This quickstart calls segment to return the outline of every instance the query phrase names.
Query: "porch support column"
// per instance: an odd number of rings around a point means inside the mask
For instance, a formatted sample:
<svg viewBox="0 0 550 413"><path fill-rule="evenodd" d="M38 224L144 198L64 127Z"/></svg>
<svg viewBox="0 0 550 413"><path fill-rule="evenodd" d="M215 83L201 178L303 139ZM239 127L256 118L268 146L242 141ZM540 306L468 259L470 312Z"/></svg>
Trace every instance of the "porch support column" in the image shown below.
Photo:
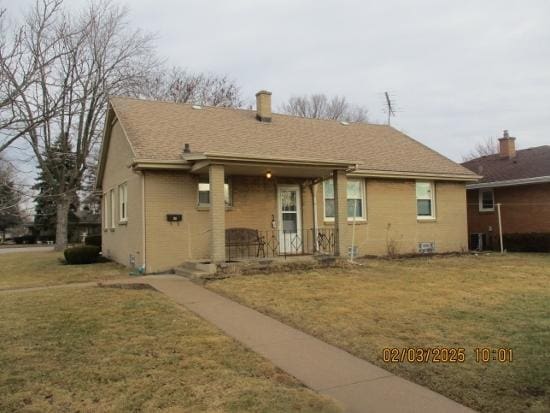
<svg viewBox="0 0 550 413"><path fill-rule="evenodd" d="M216 263L225 261L225 214L224 179L224 165L209 165L209 177L210 191L209 195L210 201L210 251L211 261Z"/></svg>
<svg viewBox="0 0 550 413"><path fill-rule="evenodd" d="M335 255L340 256L344 256L346 252L347 239L346 235L347 227L347 179L346 172L341 170L335 170L333 173L334 195L335 213L335 220L334 218L336 232L335 243Z"/></svg>

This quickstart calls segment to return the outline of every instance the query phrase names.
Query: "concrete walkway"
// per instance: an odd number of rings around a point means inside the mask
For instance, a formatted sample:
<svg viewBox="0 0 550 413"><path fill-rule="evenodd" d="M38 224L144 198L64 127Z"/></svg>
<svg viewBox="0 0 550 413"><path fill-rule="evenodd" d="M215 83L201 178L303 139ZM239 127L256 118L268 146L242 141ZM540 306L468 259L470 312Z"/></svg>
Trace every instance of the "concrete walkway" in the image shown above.
<svg viewBox="0 0 550 413"><path fill-rule="evenodd" d="M221 296L179 276L169 275L155 275L106 281L102 284L127 283L146 283L216 326L227 334L262 356L312 389L335 399L350 413L429 413L433 412L458 413L474 412L474 411L428 389L396 376L368 362L247 307ZM95 286L98 282L85 282L52 286L24 288L0 291L0 294L63 288L73 288Z"/></svg>
<svg viewBox="0 0 550 413"><path fill-rule="evenodd" d="M13 246L15 247L6 247L0 248L0 254L18 253L33 252L46 252L53 251L55 247L51 246L35 246L23 247L19 247Z"/></svg>
<svg viewBox="0 0 550 413"><path fill-rule="evenodd" d="M453 413L473 411L435 392L394 375L389 372L302 332L208 290L183 278L175 276L149 277L136 278L135 282L146 282L178 303L183 305L204 319L210 322L238 341L264 357L314 390L338 400L348 411L353 413L378 412L390 413L394 412L423 413L438 412Z"/></svg>

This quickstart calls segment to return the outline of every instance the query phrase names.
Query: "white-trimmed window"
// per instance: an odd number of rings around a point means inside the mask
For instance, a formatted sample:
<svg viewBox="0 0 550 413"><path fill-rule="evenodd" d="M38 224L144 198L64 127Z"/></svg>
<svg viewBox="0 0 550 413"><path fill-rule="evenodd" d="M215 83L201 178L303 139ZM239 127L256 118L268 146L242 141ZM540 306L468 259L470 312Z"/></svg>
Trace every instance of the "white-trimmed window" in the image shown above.
<svg viewBox="0 0 550 413"><path fill-rule="evenodd" d="M425 182L417 181L416 184L417 219L435 219L435 205L434 186L434 182Z"/></svg>
<svg viewBox="0 0 550 413"><path fill-rule="evenodd" d="M112 188L109 192L110 215L110 228L113 229L116 227L116 209L115 190L113 189Z"/></svg>
<svg viewBox="0 0 550 413"><path fill-rule="evenodd" d="M199 177L198 190L198 207L209 207L210 203L210 191L209 176L205 175ZM232 206L232 192L231 183L230 179L226 175L224 186L224 198L226 206Z"/></svg>
<svg viewBox="0 0 550 413"><path fill-rule="evenodd" d="M128 218L127 207L128 203L127 202L127 183L122 183L124 184L119 185L118 189L119 205L119 220L122 222L127 222Z"/></svg>
<svg viewBox="0 0 550 413"><path fill-rule="evenodd" d="M479 192L479 211L484 212L490 211L494 211L495 202L494 201L494 191L491 189L480 189Z"/></svg>
<svg viewBox="0 0 550 413"><path fill-rule="evenodd" d="M365 185L363 179L347 179L347 216L349 221L354 221L354 215L356 220L366 220ZM335 216L334 186L332 178L323 182L324 194L324 221L333 221Z"/></svg>
<svg viewBox="0 0 550 413"><path fill-rule="evenodd" d="M105 230L109 229L109 211L108 202L109 200L108 193L103 193L102 201L103 213L103 222L104 228Z"/></svg>

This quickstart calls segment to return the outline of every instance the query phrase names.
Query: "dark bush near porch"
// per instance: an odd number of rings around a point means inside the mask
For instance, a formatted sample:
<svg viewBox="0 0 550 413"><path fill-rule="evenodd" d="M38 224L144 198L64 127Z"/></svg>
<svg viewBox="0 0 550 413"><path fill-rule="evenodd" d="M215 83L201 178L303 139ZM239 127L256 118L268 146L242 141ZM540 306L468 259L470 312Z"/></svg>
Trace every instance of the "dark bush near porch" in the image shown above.
<svg viewBox="0 0 550 413"><path fill-rule="evenodd" d="M64 254L66 262L71 265L86 264L97 262L100 252L100 248L96 246L85 245L87 246L80 246L68 248L64 250Z"/></svg>
<svg viewBox="0 0 550 413"><path fill-rule="evenodd" d="M550 252L550 233L518 233L514 234L503 234L503 239L504 247L507 251L514 252Z"/></svg>
<svg viewBox="0 0 550 413"><path fill-rule="evenodd" d="M96 246L101 248L101 246L102 240L101 235L90 235L85 238L85 245Z"/></svg>

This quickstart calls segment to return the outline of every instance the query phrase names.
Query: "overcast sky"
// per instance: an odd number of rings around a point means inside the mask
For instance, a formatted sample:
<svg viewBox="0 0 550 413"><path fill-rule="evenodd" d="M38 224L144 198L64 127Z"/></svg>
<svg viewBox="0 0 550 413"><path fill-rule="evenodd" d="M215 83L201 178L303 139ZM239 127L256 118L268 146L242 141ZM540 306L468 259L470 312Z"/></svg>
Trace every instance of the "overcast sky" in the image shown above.
<svg viewBox="0 0 550 413"><path fill-rule="evenodd" d="M429 0L337 1L183 0L113 0L129 6L132 25L158 34L158 50L170 63L194 70L230 74L242 87L243 96L252 102L256 91L260 89L272 90L275 109L293 94L321 92L346 96L351 102L368 106L370 121L385 122L383 91L390 91L399 110L392 122L394 126L456 161L479 141L487 137L500 137L503 129L508 129L520 148L550 144L550 0L507 1L455 1ZM30 1L11 1L2 4L21 8ZM71 0L71 4L86 3L80 0Z"/></svg>

